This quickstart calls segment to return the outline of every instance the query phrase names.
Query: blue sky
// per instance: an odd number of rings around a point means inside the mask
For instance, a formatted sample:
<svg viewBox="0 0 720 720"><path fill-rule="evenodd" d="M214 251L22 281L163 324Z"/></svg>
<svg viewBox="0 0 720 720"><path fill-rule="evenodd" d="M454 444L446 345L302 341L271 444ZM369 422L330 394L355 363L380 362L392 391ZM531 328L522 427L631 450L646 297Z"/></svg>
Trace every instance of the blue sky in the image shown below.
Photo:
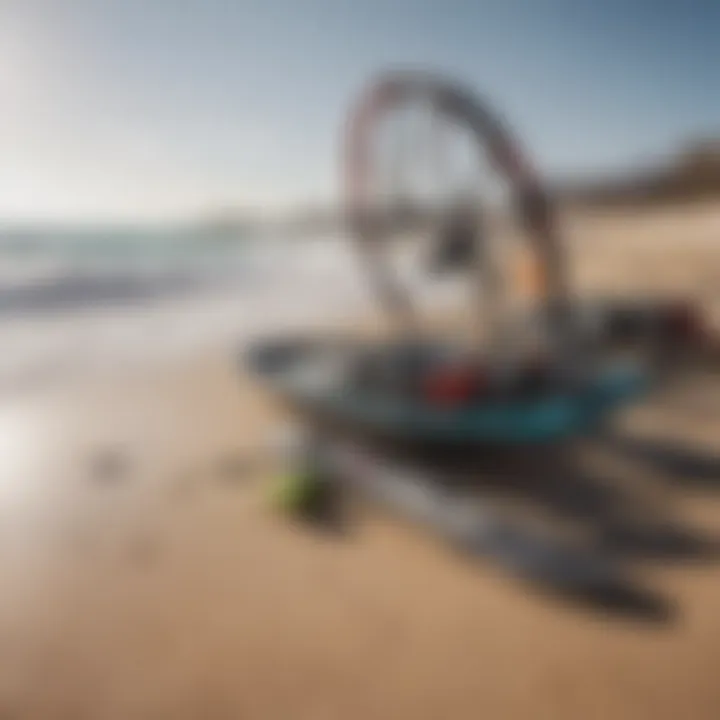
<svg viewBox="0 0 720 720"><path fill-rule="evenodd" d="M717 75L720 64L720 2L711 0L0 0L0 216L14 218L145 218L182 216L219 206L284 207L308 201L332 199L336 191L338 134L347 104L372 73L389 65L430 67L455 75L488 96L529 146L542 170L552 174L627 167L669 151L690 136L720 133L720 96Z"/></svg>

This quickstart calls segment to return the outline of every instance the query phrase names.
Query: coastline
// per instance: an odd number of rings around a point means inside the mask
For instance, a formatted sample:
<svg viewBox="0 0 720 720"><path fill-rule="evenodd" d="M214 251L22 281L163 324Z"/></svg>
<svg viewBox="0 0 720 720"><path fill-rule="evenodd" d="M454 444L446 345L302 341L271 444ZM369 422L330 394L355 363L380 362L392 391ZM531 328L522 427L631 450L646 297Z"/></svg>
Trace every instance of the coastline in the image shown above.
<svg viewBox="0 0 720 720"><path fill-rule="evenodd" d="M507 576L494 563L460 559L429 535L372 515L364 516L348 539L335 539L299 527L265 507L262 484L276 471L262 451L267 435L283 416L252 380L239 372L232 352L217 348L169 362L71 383L30 394L6 397L0 412L0 498L0 570L5 581L0 606L0 706L12 717L116 717L345 719L465 717L562 719L594 716L639 719L712 718L720 698L714 669L720 660L719 572L712 564L650 565L637 571L679 605L679 619L664 628L604 617L544 595ZM713 452L720 429L720 387L700 381L694 392L707 407L670 407L659 397L626 421L635 428ZM667 275L649 278L627 259L635 252L621 236L600 246L584 246L579 271L584 287L613 287L632 280L675 283L673 257L655 261ZM645 468L644 480L658 484L664 499L683 516L708 529L720 527L720 495L707 487L686 491ZM626 483L638 481L638 468L625 468ZM695 261L695 270L711 272L705 255Z"/></svg>

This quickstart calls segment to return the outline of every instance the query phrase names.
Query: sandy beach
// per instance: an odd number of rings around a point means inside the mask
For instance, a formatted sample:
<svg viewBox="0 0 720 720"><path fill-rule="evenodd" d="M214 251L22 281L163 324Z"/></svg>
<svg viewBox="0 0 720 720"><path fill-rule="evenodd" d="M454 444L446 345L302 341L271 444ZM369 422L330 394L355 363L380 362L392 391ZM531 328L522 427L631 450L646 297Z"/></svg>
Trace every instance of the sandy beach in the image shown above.
<svg viewBox="0 0 720 720"><path fill-rule="evenodd" d="M533 591L488 561L468 562L426 534L368 515L347 538L334 538L295 525L266 507L263 482L275 471L260 449L281 415L226 353L214 352L174 363L7 398L0 409L0 535L0 571L4 587L0 600L0 716L10 718L256 718L261 719L442 718L715 718L720 697L714 670L720 661L720 567L707 563L645 564L637 571L678 606L677 619L662 626L609 617ZM720 220L716 207L651 216L568 217L580 286L589 289L666 289L691 291L716 313L720 252L707 238L716 238ZM690 383L683 401L658 397L631 413L624 425L710 454L716 449L720 428L720 381L699 377ZM644 483L654 483L680 517L710 531L720 525L720 484L698 488L656 468L636 468ZM629 484L636 470L624 469Z"/></svg>

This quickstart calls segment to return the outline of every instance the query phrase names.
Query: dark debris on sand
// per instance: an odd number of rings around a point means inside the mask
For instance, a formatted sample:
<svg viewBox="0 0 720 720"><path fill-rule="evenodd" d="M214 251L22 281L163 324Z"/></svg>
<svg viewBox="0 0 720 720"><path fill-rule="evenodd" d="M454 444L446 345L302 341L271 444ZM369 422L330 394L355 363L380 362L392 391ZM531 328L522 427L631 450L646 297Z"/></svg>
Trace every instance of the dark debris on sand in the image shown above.
<svg viewBox="0 0 720 720"><path fill-rule="evenodd" d="M128 478L131 463L128 453L121 449L114 448L112 449L105 449L97 452L91 459L90 468L92 479L99 482L108 483L115 483Z"/></svg>

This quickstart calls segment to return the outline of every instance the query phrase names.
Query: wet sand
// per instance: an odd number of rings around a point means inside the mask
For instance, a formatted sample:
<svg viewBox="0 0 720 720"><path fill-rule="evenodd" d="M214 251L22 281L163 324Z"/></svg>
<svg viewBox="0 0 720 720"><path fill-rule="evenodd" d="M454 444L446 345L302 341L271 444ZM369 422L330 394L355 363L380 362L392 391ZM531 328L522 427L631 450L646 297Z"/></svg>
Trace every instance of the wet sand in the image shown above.
<svg viewBox="0 0 720 720"><path fill-rule="evenodd" d="M488 561L468 562L423 533L366 515L347 538L336 538L296 526L266 508L261 487L272 470L259 449L279 414L227 357L207 357L164 368L6 400L0 410L0 578L0 718L259 718L266 719L437 718L715 718L720 698L715 669L720 663L720 565L698 563L644 564L637 572L678 604L677 620L661 625L608 617L531 590ZM720 426L720 381L701 379L681 403L659 399L632 414L627 424L713 452ZM669 486L662 472L644 469L645 481L658 483L678 514L708 529L720 527L720 494L711 488ZM613 278L631 270L621 261ZM598 277L590 262L580 272Z"/></svg>

